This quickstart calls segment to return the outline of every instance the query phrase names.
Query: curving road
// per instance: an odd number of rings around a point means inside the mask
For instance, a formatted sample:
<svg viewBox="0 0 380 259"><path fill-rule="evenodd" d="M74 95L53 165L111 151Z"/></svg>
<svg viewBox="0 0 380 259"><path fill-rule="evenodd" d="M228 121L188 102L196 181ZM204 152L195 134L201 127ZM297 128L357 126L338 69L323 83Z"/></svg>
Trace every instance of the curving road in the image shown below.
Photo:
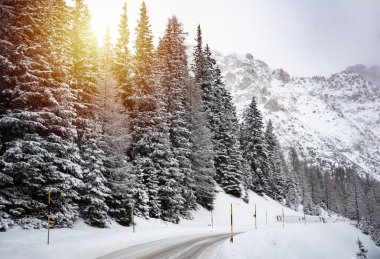
<svg viewBox="0 0 380 259"><path fill-rule="evenodd" d="M133 259L170 258L192 259L197 258L209 258L217 247L219 245L230 237L230 234L212 234L214 235L192 236L180 237L163 239L130 247L116 251L100 257L102 259Z"/></svg>

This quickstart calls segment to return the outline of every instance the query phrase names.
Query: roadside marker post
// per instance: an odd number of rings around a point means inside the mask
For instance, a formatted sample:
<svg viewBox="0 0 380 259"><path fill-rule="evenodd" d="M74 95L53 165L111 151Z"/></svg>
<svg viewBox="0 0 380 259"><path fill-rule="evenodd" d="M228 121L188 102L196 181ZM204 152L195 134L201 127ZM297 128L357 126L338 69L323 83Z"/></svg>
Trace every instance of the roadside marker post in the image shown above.
<svg viewBox="0 0 380 259"><path fill-rule="evenodd" d="M257 214L256 205L255 203L254 212L254 218L255 228L257 231Z"/></svg>
<svg viewBox="0 0 380 259"><path fill-rule="evenodd" d="M233 204L231 203L230 207L231 223L231 233L230 242L233 243Z"/></svg>
<svg viewBox="0 0 380 259"><path fill-rule="evenodd" d="M267 216L267 210L266 213L266 225L268 225Z"/></svg>
<svg viewBox="0 0 380 259"><path fill-rule="evenodd" d="M304 218L305 228L306 226L306 215L304 210Z"/></svg>
<svg viewBox="0 0 380 259"><path fill-rule="evenodd" d="M135 204L136 203L132 202L131 217L132 225L133 229L133 233L135 233L135 229L134 214L134 208Z"/></svg>
<svg viewBox="0 0 380 259"><path fill-rule="evenodd" d="M48 236L47 241L47 245L49 245L50 241L50 229L51 213L51 192L48 192L48 209L47 222Z"/></svg>
<svg viewBox="0 0 380 259"><path fill-rule="evenodd" d="M284 209L282 207L282 215L283 227L284 229Z"/></svg>
<svg viewBox="0 0 380 259"><path fill-rule="evenodd" d="M211 224L213 230L213 208L211 211Z"/></svg>

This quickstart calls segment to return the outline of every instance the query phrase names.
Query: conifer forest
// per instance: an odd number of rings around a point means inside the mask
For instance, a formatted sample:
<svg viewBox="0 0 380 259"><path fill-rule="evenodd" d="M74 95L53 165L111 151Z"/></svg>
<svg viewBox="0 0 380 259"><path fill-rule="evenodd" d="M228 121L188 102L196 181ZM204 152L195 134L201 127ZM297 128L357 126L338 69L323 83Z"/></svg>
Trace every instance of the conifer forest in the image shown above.
<svg viewBox="0 0 380 259"><path fill-rule="evenodd" d="M211 212L219 186L227 194L248 202L248 191L271 198L296 211L300 206L307 215L321 215L321 209L353 220L358 228L370 235L376 244L380 246L380 183L370 175L361 173L353 166L323 166L310 161L294 148L281 146L276 135L276 125L260 111L257 97L253 98L240 119L230 93L227 89L212 47L204 41L201 25L194 29L197 36L190 47L186 42L188 36L177 16L168 17L166 28L157 45L154 41L147 5L143 2L139 10L137 27L131 28L126 3L120 11L117 40L113 42L108 30L100 44L91 28L91 16L84 0L75 0L72 6L64 0L0 0L0 231L7 231L17 226L27 229L46 228L47 193L51 193L52 200L51 209L54 228L71 228L79 218L92 227L107 228L111 219L124 226L130 226L132 202L135 215L142 218L154 218L173 223L192 218L191 212L201 206Z"/></svg>

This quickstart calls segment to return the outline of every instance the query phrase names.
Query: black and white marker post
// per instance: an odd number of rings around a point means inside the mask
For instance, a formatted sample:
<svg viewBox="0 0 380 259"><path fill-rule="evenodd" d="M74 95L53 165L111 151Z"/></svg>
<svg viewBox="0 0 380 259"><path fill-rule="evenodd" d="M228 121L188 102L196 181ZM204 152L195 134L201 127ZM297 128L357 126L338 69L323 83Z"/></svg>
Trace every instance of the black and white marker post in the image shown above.
<svg viewBox="0 0 380 259"><path fill-rule="evenodd" d="M231 233L230 242L233 243L233 205L232 202L230 207L231 221Z"/></svg>

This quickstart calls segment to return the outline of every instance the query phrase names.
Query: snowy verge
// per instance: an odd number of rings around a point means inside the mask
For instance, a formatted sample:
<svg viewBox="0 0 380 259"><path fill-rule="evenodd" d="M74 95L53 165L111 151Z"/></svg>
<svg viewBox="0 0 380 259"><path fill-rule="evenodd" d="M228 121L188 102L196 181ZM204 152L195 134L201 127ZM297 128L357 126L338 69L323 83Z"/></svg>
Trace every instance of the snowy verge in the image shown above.
<svg viewBox="0 0 380 259"><path fill-rule="evenodd" d="M325 224L321 223L319 224L307 224L306 227L301 224L289 224L282 228L282 226L271 226L259 228L240 235L236 236L233 244L226 240L223 244L215 253L213 258L223 259L226 258L243 259L247 258L264 259L273 259L277 258L290 259L335 259L339 258L350 259L356 259L356 253L359 249L356 243L358 236L368 251L367 255L368 259L376 259L380 258L380 247L377 247L369 237L362 234L358 229L346 223L329 223Z"/></svg>
<svg viewBox="0 0 380 259"><path fill-rule="evenodd" d="M319 217L307 216L307 228L302 220L303 214L284 207L279 203L265 196L263 197L250 191L248 204L223 192L219 189L215 202L215 208L212 214L213 222L213 229L211 225L211 212L201 208L193 212L193 220L183 220L177 225L154 219L146 220L137 218L135 234L130 227L122 227L114 222L109 229L100 229L87 226L81 221L77 223L73 229L51 229L50 245L46 245L47 237L47 230L29 230L13 229L7 232L0 233L0 258L92 258L104 255L114 251L136 245L166 238L183 237L194 235L208 235L220 233L228 233L230 229L230 204L233 203L233 219L235 232L249 232L236 236L233 246L227 242L217 251L218 256L225 258L250 258L254 255L259 255L263 258L326 258L327 252L318 250L325 250L340 256L333 258L349 258L357 248L355 242L359 236L369 251L370 258L380 258L380 248L375 246L368 236L364 236L360 231L347 223L331 223L340 219L333 217L328 217L327 224L320 223ZM277 221L277 217L282 214L284 208L285 222L285 227L283 230L281 221ZM257 222L258 231L254 230L254 210L256 204ZM294 254L299 256L282 257L283 254ZM269 254L264 254L267 249ZM317 256L313 257L314 251ZM322 245L327 247L322 249Z"/></svg>
<svg viewBox="0 0 380 259"><path fill-rule="evenodd" d="M0 233L0 258L39 258L93 258L104 255L123 248L166 238L203 234L206 235L212 231L214 233L225 232L224 228L217 228L213 229L205 227L185 227L172 224L168 224L158 220L147 220L137 219L136 233L133 233L131 228L121 226L114 224L108 229L99 229L87 226L83 223L76 224L75 229L55 229L51 230L51 234L50 245L47 245L47 230L28 230L14 229L4 233Z"/></svg>

